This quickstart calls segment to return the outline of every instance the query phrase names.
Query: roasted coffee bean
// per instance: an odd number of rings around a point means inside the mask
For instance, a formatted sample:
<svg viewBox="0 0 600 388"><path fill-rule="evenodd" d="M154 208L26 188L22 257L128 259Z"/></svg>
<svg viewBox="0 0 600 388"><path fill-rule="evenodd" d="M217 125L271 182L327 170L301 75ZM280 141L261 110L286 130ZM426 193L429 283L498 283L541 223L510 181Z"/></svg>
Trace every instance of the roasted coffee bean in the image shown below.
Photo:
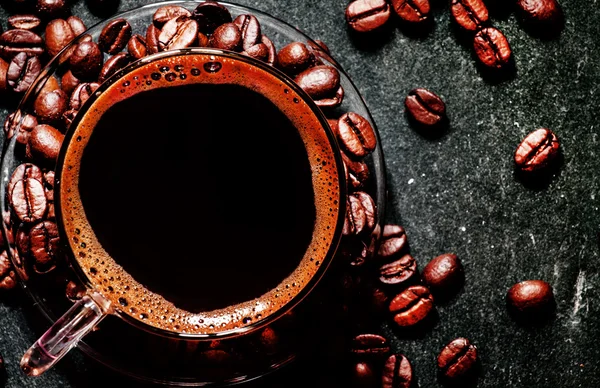
<svg viewBox="0 0 600 388"><path fill-rule="evenodd" d="M263 34L262 38L262 42L267 48L268 53L267 57L265 61L268 65L274 66L277 58L277 52L275 46L271 40L266 36Z"/></svg>
<svg viewBox="0 0 600 388"><path fill-rule="evenodd" d="M72 109L67 109L69 110L65 111L62 118L64 127L68 129L72 123L78 113L78 110Z"/></svg>
<svg viewBox="0 0 600 388"><path fill-rule="evenodd" d="M408 388L412 387L413 381L413 372L412 367L408 359L403 354L396 354L389 356L384 365L382 376L382 388Z"/></svg>
<svg viewBox="0 0 600 388"><path fill-rule="evenodd" d="M210 38L209 42L209 46L212 47L227 50L236 51L240 51L242 47L242 37L241 32L235 24L231 23L227 23L218 27Z"/></svg>
<svg viewBox="0 0 600 388"><path fill-rule="evenodd" d="M38 180L33 178L28 178L17 181L12 190L9 197L9 200L15 214L20 221L27 223L37 222L43 218L47 209L47 201L42 183Z"/></svg>
<svg viewBox="0 0 600 388"><path fill-rule="evenodd" d="M521 143L516 150L514 158L517 168L526 172L534 172L539 171L549 166L556 158L559 154L560 144L555 134L550 130L545 128L541 128L529 134Z"/></svg>
<svg viewBox="0 0 600 388"><path fill-rule="evenodd" d="M372 232L375 227L377 216L377 211L375 203L372 197L367 193L362 191L358 191L352 194L352 195L358 198L362 206L365 210L366 223L364 232L368 233Z"/></svg>
<svg viewBox="0 0 600 388"><path fill-rule="evenodd" d="M38 124L37 120L34 115L27 114L21 119L22 116L19 110L8 115L4 123L4 132L7 138L7 139L11 139L14 135L16 131L18 133L17 138L17 142L20 144L26 144L29 139L30 133Z"/></svg>
<svg viewBox="0 0 600 388"><path fill-rule="evenodd" d="M101 70L98 79L98 83L102 83L115 73L123 68L129 64L131 60L131 58L128 53L118 53L107 60Z"/></svg>
<svg viewBox="0 0 600 388"><path fill-rule="evenodd" d="M359 388L371 388L377 386L377 382L378 380L373 368L369 363L361 362L357 362L352 366L351 375L351 386Z"/></svg>
<svg viewBox="0 0 600 388"><path fill-rule="evenodd" d="M417 262L409 253L390 263L382 265L379 270L379 279L381 283L388 285L399 286L407 283L412 279L413 279L417 272Z"/></svg>
<svg viewBox="0 0 600 388"><path fill-rule="evenodd" d="M541 280L528 280L516 284L507 292L507 304L511 313L516 314L515 317L518 318L530 319L545 318L553 309L555 302L552 288L550 284Z"/></svg>
<svg viewBox="0 0 600 388"><path fill-rule="evenodd" d="M455 291L464 283L464 272L462 264L455 254L448 253L438 256L430 261L423 270L422 275L424 281L436 297L439 295L447 295Z"/></svg>
<svg viewBox="0 0 600 388"><path fill-rule="evenodd" d="M107 23L101 32L98 41L98 45L101 51L113 55L121 51L127 44L132 34L131 26L128 21L122 18L119 18Z"/></svg>
<svg viewBox="0 0 600 388"><path fill-rule="evenodd" d="M483 0L452 0L451 7L451 12L456 23L466 30L471 31L476 31L488 22L489 18L488 10Z"/></svg>
<svg viewBox="0 0 600 388"><path fill-rule="evenodd" d="M20 15L13 15L8 18L8 23L9 29L34 30L38 29L41 24L41 19L34 15L28 14L22 14Z"/></svg>
<svg viewBox="0 0 600 388"><path fill-rule="evenodd" d="M56 262L58 257L59 243L59 236L57 227L54 222L47 221L43 221L32 227L30 234L30 252L34 262L33 267L36 272L42 274L52 271L56 266Z"/></svg>
<svg viewBox="0 0 600 388"><path fill-rule="evenodd" d="M9 63L0 58L0 91L3 91L8 89L8 84L7 75L9 64Z"/></svg>
<svg viewBox="0 0 600 388"><path fill-rule="evenodd" d="M0 289L5 290L9 290L14 288L17 283L17 279L15 271L13 266L9 258L6 250L0 254Z"/></svg>
<svg viewBox="0 0 600 388"><path fill-rule="evenodd" d="M207 35L206 35L201 32L199 32L197 37L197 41L196 43L197 47L208 47L209 43L209 39Z"/></svg>
<svg viewBox="0 0 600 388"><path fill-rule="evenodd" d="M93 42L81 42L76 47L69 60L70 68L74 76L82 80L93 80L97 78L98 74L102 67L103 63L103 55L98 45Z"/></svg>
<svg viewBox="0 0 600 388"><path fill-rule="evenodd" d="M86 25L85 24L82 19L76 16L71 16L67 18L67 22L71 28L75 36L78 36L84 33L87 29Z"/></svg>
<svg viewBox="0 0 600 388"><path fill-rule="evenodd" d="M145 39L140 35L137 34L132 36L132 37L129 41L127 46L127 50L131 57L135 59L139 59L144 57L148 54Z"/></svg>
<svg viewBox="0 0 600 388"><path fill-rule="evenodd" d="M14 29L6 31L0 35L0 56L1 56L8 61L17 55L23 53L32 56L41 56L44 52L44 47L42 38L37 34L31 31L22 29Z"/></svg>
<svg viewBox="0 0 600 388"><path fill-rule="evenodd" d="M255 16L246 14L242 14L235 18L233 22L239 29L242 35L242 48L245 52L249 50L254 46L261 43L262 39L262 36L260 24Z"/></svg>
<svg viewBox="0 0 600 388"><path fill-rule="evenodd" d="M158 38L160 51L186 48L193 46L197 38L198 30L198 26L195 20L185 17L181 17L172 19L165 24L160 33Z"/></svg>
<svg viewBox="0 0 600 388"><path fill-rule="evenodd" d="M160 30L152 24L147 28L146 34L146 47L148 55L158 53L160 50L159 40Z"/></svg>
<svg viewBox="0 0 600 388"><path fill-rule="evenodd" d="M377 257L383 261L388 262L398 257L407 250L408 242L407 237L403 227L396 225L385 225L382 236L379 248L378 247Z"/></svg>
<svg viewBox="0 0 600 388"><path fill-rule="evenodd" d="M268 49L266 45L262 43L260 43L253 46L249 49L241 52L243 53L241 54L247 55L253 58L266 62L268 58L269 54L269 53Z"/></svg>
<svg viewBox="0 0 600 388"><path fill-rule="evenodd" d="M21 258L24 260L29 260L30 249L29 234L29 228L25 227L20 227L17 232L15 242L19 254L19 258Z"/></svg>
<svg viewBox="0 0 600 388"><path fill-rule="evenodd" d="M40 89L39 94L41 95L45 93L61 89L58 81L56 77L52 76L51 76L47 78L43 84L42 88Z"/></svg>
<svg viewBox="0 0 600 388"><path fill-rule="evenodd" d="M377 358L384 358L389 354L390 350L389 341L383 336L375 334L360 334L352 339L351 349L351 353L360 359Z"/></svg>
<svg viewBox="0 0 600 388"><path fill-rule="evenodd" d="M366 193L362 192L358 192L348 196L348 200L345 221L342 234L346 236L364 234L370 233L374 228L376 220L376 209L373 199Z"/></svg>
<svg viewBox="0 0 600 388"><path fill-rule="evenodd" d="M473 372L477 362L477 348L471 344L469 340L465 338L457 338L444 347L438 356L437 362L441 375L448 379L453 380L462 378Z"/></svg>
<svg viewBox="0 0 600 388"><path fill-rule="evenodd" d="M414 23L422 22L428 18L430 11L430 4L429 0L391 0L391 3L397 15L404 21Z"/></svg>
<svg viewBox="0 0 600 388"><path fill-rule="evenodd" d="M481 29L476 35L474 41L474 47L476 55L482 64L488 67L498 69L502 68L508 64L513 54L508 41L504 34L499 30L492 27Z"/></svg>
<svg viewBox="0 0 600 388"><path fill-rule="evenodd" d="M99 86L98 83L93 82L91 83L83 83L78 85L71 96L70 100L69 105L71 109L78 110L82 107L92 94L96 91Z"/></svg>
<svg viewBox="0 0 600 388"><path fill-rule="evenodd" d="M64 136L55 128L49 125L41 124L34 128L30 135L28 144L32 155L35 159L48 164L52 164L56 162Z"/></svg>
<svg viewBox="0 0 600 388"><path fill-rule="evenodd" d="M431 91L421 88L410 90L405 100L405 106L409 117L419 124L426 127L433 127L441 125L445 121L446 115L446 108L442 99Z"/></svg>
<svg viewBox="0 0 600 388"><path fill-rule="evenodd" d="M433 309L433 298L428 288L418 285L412 285L392 299L389 306L389 311L392 313L394 321L399 327L409 327L417 325L425 319L430 314Z"/></svg>
<svg viewBox="0 0 600 388"><path fill-rule="evenodd" d="M59 18L67 13L68 9L67 5L66 0L37 0L35 9L37 14L42 18L48 20Z"/></svg>
<svg viewBox="0 0 600 388"><path fill-rule="evenodd" d="M52 56L56 55L74 39L75 35L67 21L62 19L55 19L48 23L45 32L45 43L47 52Z"/></svg>
<svg viewBox="0 0 600 388"><path fill-rule="evenodd" d="M562 11L557 1L558 0L518 0L516 3L522 17L527 21L537 23L554 23L562 19Z"/></svg>
<svg viewBox="0 0 600 388"><path fill-rule="evenodd" d="M12 174L7 187L8 193L12 193L14 188L18 183L22 184L28 179L33 179L38 180L41 184L44 179L41 169L37 166L31 163L23 163L16 168Z"/></svg>
<svg viewBox="0 0 600 388"><path fill-rule="evenodd" d="M356 158L363 158L375 149L377 141L374 131L368 120L356 113L352 112L348 112L340 117L338 121L338 139L345 150L352 156Z"/></svg>
<svg viewBox="0 0 600 388"><path fill-rule="evenodd" d="M277 55L277 67L285 73L291 76L295 75L315 65L315 59L313 54L304 43L298 42L293 42L282 48Z"/></svg>
<svg viewBox="0 0 600 388"><path fill-rule="evenodd" d="M370 176L370 172L368 167L366 163L362 161L356 161L349 158L342 150L342 159L347 172L347 181L352 189L359 189L364 187ZM337 120L336 125L337 127Z"/></svg>
<svg viewBox="0 0 600 388"><path fill-rule="evenodd" d="M70 301L75 302L81 299L86 293L86 289L84 286L77 282L71 280L67 283L65 293L66 296Z"/></svg>
<svg viewBox="0 0 600 388"><path fill-rule="evenodd" d="M41 94L34 102L34 112L40 123L58 123L67 107L68 106L66 93L60 89L59 89Z"/></svg>
<svg viewBox="0 0 600 388"><path fill-rule="evenodd" d="M64 73L61 79L61 86L63 90L64 91L69 95L71 95L74 90L81 82L78 78L74 76L70 69Z"/></svg>
<svg viewBox="0 0 600 388"><path fill-rule="evenodd" d="M389 20L391 13L389 4L384 0L357 0L352 2L347 6L345 14L346 20L349 26L354 30L358 32L371 32L381 27Z"/></svg>
<svg viewBox="0 0 600 388"><path fill-rule="evenodd" d="M313 67L302 72L296 76L295 81L313 100L318 100L325 98L332 97L340 87L340 75L337 69L331 66L322 65Z"/></svg>
<svg viewBox="0 0 600 388"><path fill-rule="evenodd" d="M161 7L154 13L153 18L153 23L156 27L160 29L169 21L177 18L182 16L188 18L192 16L191 12L181 6L171 5Z"/></svg>
<svg viewBox="0 0 600 388"><path fill-rule="evenodd" d="M329 97L322 98L314 101L317 106L322 109L331 109L339 107L343 101L344 95L344 88L340 85L333 96Z"/></svg>
<svg viewBox="0 0 600 388"><path fill-rule="evenodd" d="M214 1L207 1L198 5L192 13L192 17L197 21L200 32L207 34L211 34L221 25L232 22L232 18L230 13L226 7Z"/></svg>
<svg viewBox="0 0 600 388"><path fill-rule="evenodd" d="M25 53L21 53L13 58L9 65L7 73L7 81L9 86L14 92L21 93L25 92L33 83L41 71L41 63L37 57L30 57Z"/></svg>

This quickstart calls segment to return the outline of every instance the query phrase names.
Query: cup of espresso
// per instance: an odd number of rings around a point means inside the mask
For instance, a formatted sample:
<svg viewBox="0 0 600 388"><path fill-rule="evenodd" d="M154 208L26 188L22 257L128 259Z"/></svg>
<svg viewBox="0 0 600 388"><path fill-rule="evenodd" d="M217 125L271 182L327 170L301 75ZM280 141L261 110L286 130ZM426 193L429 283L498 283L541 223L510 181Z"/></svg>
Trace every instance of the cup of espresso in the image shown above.
<svg viewBox="0 0 600 388"><path fill-rule="evenodd" d="M124 68L104 83L82 107L65 137L56 168L55 205L57 225L68 252L70 264L87 286L86 295L59 319L26 353L20 365L28 375L38 375L47 370L108 314L116 315L133 326L161 336L198 341L236 337L274 322L306 297L323 276L334 254L343 231L346 198L344 169L335 138L322 113L306 93L276 69L257 60L231 52L203 48L168 51L148 56Z"/></svg>

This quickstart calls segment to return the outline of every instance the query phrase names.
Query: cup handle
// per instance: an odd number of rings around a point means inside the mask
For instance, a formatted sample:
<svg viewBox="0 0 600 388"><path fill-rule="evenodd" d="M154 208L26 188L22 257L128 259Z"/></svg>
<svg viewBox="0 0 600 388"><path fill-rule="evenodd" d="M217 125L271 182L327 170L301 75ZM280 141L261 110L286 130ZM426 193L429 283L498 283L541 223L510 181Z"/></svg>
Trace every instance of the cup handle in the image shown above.
<svg viewBox="0 0 600 388"><path fill-rule="evenodd" d="M27 351L22 358L20 365L23 372L29 376L37 376L42 374L57 362L72 348L77 345L81 338L93 329L108 313L110 309L110 302L98 293L92 293L85 296L77 302L42 335Z"/></svg>

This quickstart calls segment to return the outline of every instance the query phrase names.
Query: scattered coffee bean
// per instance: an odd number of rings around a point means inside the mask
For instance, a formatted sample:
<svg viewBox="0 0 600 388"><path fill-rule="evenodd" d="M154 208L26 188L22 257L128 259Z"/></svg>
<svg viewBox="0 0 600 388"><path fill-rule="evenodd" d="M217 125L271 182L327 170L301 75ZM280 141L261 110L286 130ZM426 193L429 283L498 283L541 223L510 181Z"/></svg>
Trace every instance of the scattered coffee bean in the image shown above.
<svg viewBox="0 0 600 388"><path fill-rule="evenodd" d="M69 103L70 108L75 110L79 110L96 90L99 86L99 84L94 82L92 83L83 83L77 86L71 96Z"/></svg>
<svg viewBox="0 0 600 388"><path fill-rule="evenodd" d="M128 53L118 53L107 60L101 70L98 79L98 83L102 83L115 73L123 68L129 64L131 60L131 58Z"/></svg>
<svg viewBox="0 0 600 388"><path fill-rule="evenodd" d="M252 47L260 43L261 43L262 36L260 24L255 16L246 14L242 14L235 18L233 22L239 29L242 35L242 50L247 51Z"/></svg>
<svg viewBox="0 0 600 388"><path fill-rule="evenodd" d="M22 14L20 15L13 15L8 18L8 23L9 29L34 30L38 29L41 24L41 19L34 15L28 14Z"/></svg>
<svg viewBox="0 0 600 388"><path fill-rule="evenodd" d="M12 289L16 286L17 282L16 274L12 264L9 258L6 250L0 254L0 289L4 290L8 290Z"/></svg>
<svg viewBox="0 0 600 388"><path fill-rule="evenodd" d="M37 34L31 31L22 29L15 29L6 31L0 35L0 54L7 62L20 53L26 54L29 56L41 56L44 52L44 47L42 38Z"/></svg>
<svg viewBox="0 0 600 388"><path fill-rule="evenodd" d="M154 13L153 18L153 23L157 28L161 28L169 21L177 18L182 16L186 18L191 17L191 12L181 6L171 5L161 7Z"/></svg>
<svg viewBox="0 0 600 388"><path fill-rule="evenodd" d="M129 41L127 46L127 50L131 57L135 59L139 59L144 57L148 54L145 39L140 35L137 34L132 36L132 37Z"/></svg>
<svg viewBox="0 0 600 388"><path fill-rule="evenodd" d="M423 270L422 276L424 281L436 297L439 295L443 295L447 296L458 289L464 283L464 273L462 264L455 254L447 253L449 254L443 254L431 260Z"/></svg>
<svg viewBox="0 0 600 388"><path fill-rule="evenodd" d="M62 89L58 89L53 91L41 94L34 102L34 112L40 123L56 123L61 119L62 115L67 108L67 95Z"/></svg>
<svg viewBox="0 0 600 388"><path fill-rule="evenodd" d="M417 325L425 319L433 309L433 298L428 288L419 285L415 285L409 287L391 300L388 310L392 313L394 321L399 327L409 327Z"/></svg>
<svg viewBox="0 0 600 388"><path fill-rule="evenodd" d="M84 33L87 29L86 25L85 24L82 19L76 16L71 16L67 18L67 22L71 28L75 36L78 36Z"/></svg>
<svg viewBox="0 0 600 388"><path fill-rule="evenodd" d="M522 17L527 21L540 24L552 24L562 19L562 11L557 1L558 0L518 0L516 3Z"/></svg>
<svg viewBox="0 0 600 388"><path fill-rule="evenodd" d="M444 347L438 356L437 362L441 375L448 379L453 380L461 379L474 371L478 359L477 352L477 348L471 344L469 340L465 338L457 338Z"/></svg>
<svg viewBox="0 0 600 388"><path fill-rule="evenodd" d="M57 227L55 223L48 221L43 221L32 227L30 234L30 252L34 262L33 266L35 271L41 274L49 272L55 268L58 255L59 245L59 236Z"/></svg>
<svg viewBox="0 0 600 388"><path fill-rule="evenodd" d="M197 21L200 32L207 34L211 34L221 25L232 22L232 18L228 9L224 6L214 1L207 1L198 5L194 10L191 16Z"/></svg>
<svg viewBox="0 0 600 388"><path fill-rule="evenodd" d="M336 93L340 86L340 75L337 69L331 66L322 65L313 67L302 72L296 76L295 81L313 100L318 100L330 97Z"/></svg>
<svg viewBox="0 0 600 388"><path fill-rule="evenodd" d="M390 263L382 265L379 270L379 279L381 283L388 285L399 286L407 283L414 277L417 272L417 262L411 255L407 254Z"/></svg>
<svg viewBox="0 0 600 388"><path fill-rule="evenodd" d="M119 18L107 23L101 32L98 41L98 45L101 51L113 55L119 52L124 48L131 37L132 33L131 26L128 21L122 18Z"/></svg>
<svg viewBox="0 0 600 388"><path fill-rule="evenodd" d="M428 16L430 12L430 4L429 0L391 0L391 3L397 15L404 21L412 23L416 23L421 22L427 20Z"/></svg>
<svg viewBox="0 0 600 388"><path fill-rule="evenodd" d="M515 318L520 318L534 320L546 318L548 314L552 312L555 302L553 292L551 285L544 281L540 280L528 280L516 284L507 292L507 303L511 313L515 313Z"/></svg>
<svg viewBox="0 0 600 388"><path fill-rule="evenodd" d="M233 51L241 51L242 45L242 37L241 32L235 24L231 23L227 23L216 28L213 34L210 38L209 42L209 46L216 48Z"/></svg>
<svg viewBox="0 0 600 388"><path fill-rule="evenodd" d="M364 157L374 150L377 144L377 140L373 128L367 119L353 112L348 112L340 117L338 121L338 139L345 150L352 156L359 158Z"/></svg>
<svg viewBox="0 0 600 388"><path fill-rule="evenodd" d="M381 27L389 20L391 13L389 4L384 0L355 0L347 6L345 14L348 25L354 30L358 32L371 32Z"/></svg>
<svg viewBox="0 0 600 388"><path fill-rule="evenodd" d="M405 100L405 104L406 110L410 118L420 125L427 127L435 127L440 125L446 120L446 108L442 99L431 91L421 88L410 90Z"/></svg>
<svg viewBox="0 0 600 388"><path fill-rule="evenodd" d="M47 52L52 56L56 55L74 39L75 35L67 21L62 19L55 19L48 23L45 32L45 43Z"/></svg>
<svg viewBox="0 0 600 388"><path fill-rule="evenodd" d="M182 16L168 21L162 29L158 37L159 47L160 51L186 48L193 46L197 38L198 30L198 26L195 20Z"/></svg>
<svg viewBox="0 0 600 388"><path fill-rule="evenodd" d="M160 50L159 40L160 30L152 24L147 28L146 34L146 47L148 55L158 53Z"/></svg>
<svg viewBox="0 0 600 388"><path fill-rule="evenodd" d="M353 365L351 373L351 384L353 387L370 388L377 386L377 377L374 371L372 366L368 363L362 362L358 362Z"/></svg>
<svg viewBox="0 0 600 388"><path fill-rule="evenodd" d="M364 187L370 176L370 172L367 164L363 161L352 160L351 158L347 156L345 152L341 151L343 162L348 174L347 176L347 180L350 185L353 189L359 189ZM337 128L337 120L335 124Z"/></svg>
<svg viewBox="0 0 600 388"><path fill-rule="evenodd" d="M30 133L38 124L37 120L34 115L27 114L21 119L22 116L19 110L8 115L4 123L4 132L7 138L7 139L11 139L14 135L16 131L18 133L17 138L17 142L20 144L26 144L29 139Z"/></svg>
<svg viewBox="0 0 600 388"><path fill-rule="evenodd" d="M384 365L382 377L382 388L411 388L413 383L413 372L412 367L408 359L403 355L399 354L396 354L389 356Z"/></svg>
<svg viewBox="0 0 600 388"><path fill-rule="evenodd" d="M100 70L101 70L103 63L103 55L98 45L93 42L81 42L76 47L69 60L70 68L74 76L82 80L96 79Z"/></svg>
<svg viewBox="0 0 600 388"><path fill-rule="evenodd" d="M41 162L52 164L56 162L64 136L55 128L49 125L41 124L34 128L30 135L28 144L30 148L32 156Z"/></svg>
<svg viewBox="0 0 600 388"><path fill-rule="evenodd" d="M529 134L521 143L515 152L514 160L518 169L525 172L534 172L539 171L551 165L559 154L560 144L555 134L550 130L545 128L541 128Z"/></svg>
<svg viewBox="0 0 600 388"><path fill-rule="evenodd" d="M466 30L471 31L477 31L488 22L489 18L488 10L483 0L452 0L451 7L451 12L456 23Z"/></svg>
<svg viewBox="0 0 600 388"><path fill-rule="evenodd" d="M390 346L388 340L383 336L375 334L361 334L352 339L351 349L351 353L360 359L377 358L383 358L387 356L390 351Z"/></svg>
<svg viewBox="0 0 600 388"><path fill-rule="evenodd" d="M67 5L66 0L37 0L35 9L37 14L42 18L48 20L59 18L67 13L68 9Z"/></svg>
<svg viewBox="0 0 600 388"><path fill-rule="evenodd" d="M67 95L71 95L74 90L81 82L78 78L74 76L70 69L64 73L61 79L61 86L63 90Z"/></svg>
<svg viewBox="0 0 600 388"><path fill-rule="evenodd" d="M494 68L498 69L502 68L508 64L513 54L508 41L504 34L498 29L492 27L488 27L479 31L476 35L474 41L474 47L476 55L482 64L490 68Z"/></svg>
<svg viewBox="0 0 600 388"><path fill-rule="evenodd" d="M385 225L382 235L382 239L377 253L378 258L385 262L388 262L400 256L407 249L408 241L404 228L397 225Z"/></svg>
<svg viewBox="0 0 600 388"><path fill-rule="evenodd" d="M8 189L8 193L12 193L15 186L19 183L23 184L28 179L33 179L38 180L41 184L43 181L43 173L39 167L31 163L23 163L17 167L11 176L7 187Z"/></svg>
<svg viewBox="0 0 600 388"><path fill-rule="evenodd" d="M47 201L42 183L38 180L33 178L18 180L10 194L9 200L15 214L20 221L27 223L33 223L42 219L46 213L47 205Z"/></svg>
<svg viewBox="0 0 600 388"><path fill-rule="evenodd" d="M9 63L4 60L5 59L0 58L0 91L4 91L8 89L8 84L7 75L9 64Z"/></svg>
<svg viewBox="0 0 600 388"><path fill-rule="evenodd" d="M315 60L314 56L304 43L298 42L293 42L282 48L277 55L277 67L285 73L291 76L295 75L307 69L315 64Z"/></svg>
<svg viewBox="0 0 600 388"><path fill-rule="evenodd" d="M13 91L19 93L25 92L33 83L41 71L41 64L38 58L34 56L32 58L23 52L15 56L10 63L7 72L7 80L8 84Z"/></svg>

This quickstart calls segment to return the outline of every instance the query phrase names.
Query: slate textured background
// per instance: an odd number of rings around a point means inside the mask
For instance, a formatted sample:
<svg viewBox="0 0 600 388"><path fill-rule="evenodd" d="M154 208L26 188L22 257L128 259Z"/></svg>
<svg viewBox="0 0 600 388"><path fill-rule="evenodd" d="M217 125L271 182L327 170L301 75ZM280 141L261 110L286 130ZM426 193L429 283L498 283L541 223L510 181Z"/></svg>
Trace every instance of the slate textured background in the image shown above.
<svg viewBox="0 0 600 388"><path fill-rule="evenodd" d="M600 387L600 360L599 261L600 182L599 129L595 117L600 105L600 6L596 1L561 0L566 17L565 29L557 39L543 40L528 35L511 12L492 12L492 22L506 34L513 48L516 70L514 77L499 81L482 74L475 64L469 42L462 39L452 24L446 1L436 1L433 29L418 36L394 25L378 37L360 41L347 32L343 15L347 0L237 0L242 4L256 7L286 21L327 44L363 94L381 133L388 171L389 198L388 219L406 226L412 252L422 268L434 255L456 251L466 267L466 286L458 297L437 309L441 320L421 339L395 339L395 346L412 360L421 387L436 387L435 358L439 350L453 337L468 336L479 348L483 367L478 387ZM0 348L8 369L7 387L97 387L124 381L74 354L44 376L31 380L19 374L18 363L23 351L42 333L30 311L31 302L18 291L3 297L0 306ZM562 142L564 162L557 177L542 189L528 189L514 176L512 158L515 147L526 134L542 125L553 129ZM539 329L525 329L512 322L505 311L504 295L514 282L532 278L542 278L553 284L558 305L556 319ZM447 134L436 140L425 139L409 127L403 112L403 97L414 87L428 87L444 98L447 103L451 126ZM315 385L310 369L302 369L272 386ZM88 13L84 1L78 1L71 10L90 24L101 19ZM15 101L0 101L0 118L15 107ZM147 2L135 0L121 0L121 11ZM0 9L0 19L6 28L6 12ZM125 380L126 386L138 386Z"/></svg>

